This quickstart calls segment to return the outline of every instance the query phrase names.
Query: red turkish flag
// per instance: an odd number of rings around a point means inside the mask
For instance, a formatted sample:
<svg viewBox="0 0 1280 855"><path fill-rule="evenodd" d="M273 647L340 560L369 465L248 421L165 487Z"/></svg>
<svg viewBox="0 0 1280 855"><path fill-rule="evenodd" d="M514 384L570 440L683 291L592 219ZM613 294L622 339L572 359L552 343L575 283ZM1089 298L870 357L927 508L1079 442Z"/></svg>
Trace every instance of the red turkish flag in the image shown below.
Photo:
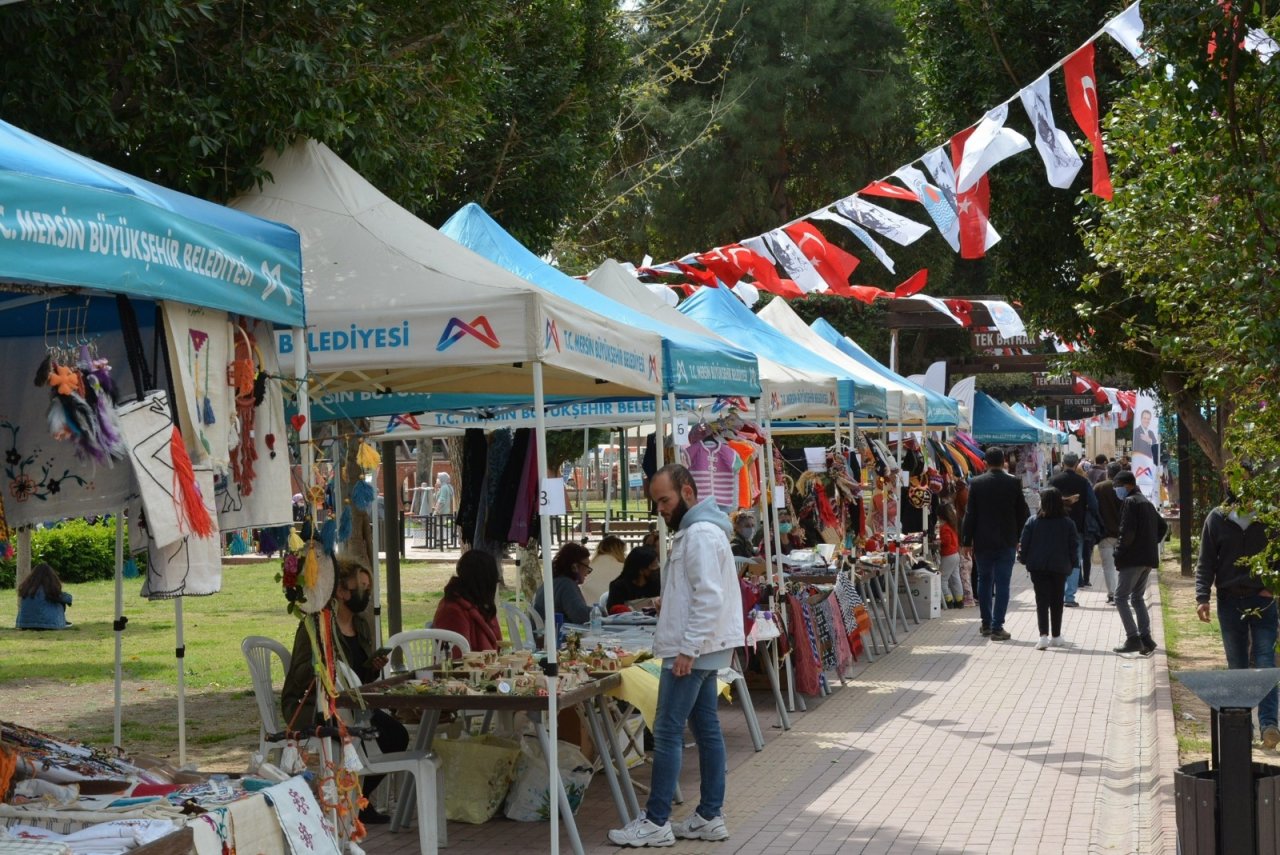
<svg viewBox="0 0 1280 855"><path fill-rule="evenodd" d="M739 267L727 253L727 247L721 247L695 256L696 261L715 274L721 281L731 286L735 284L746 275L747 271Z"/></svg>
<svg viewBox="0 0 1280 855"><path fill-rule="evenodd" d="M870 183L858 192L862 194L905 200L915 202L919 201L918 196L910 190L882 180L878 180Z"/></svg>
<svg viewBox="0 0 1280 855"><path fill-rule="evenodd" d="M832 287L829 293L838 296L851 297L869 305L879 298L892 298L893 294L873 286L857 285L843 285L839 287Z"/></svg>
<svg viewBox="0 0 1280 855"><path fill-rule="evenodd" d="M837 246L831 244L819 230L810 223L803 220L783 227L783 230L798 246L830 288L835 289L847 285L851 275L859 263L859 259Z"/></svg>
<svg viewBox="0 0 1280 855"><path fill-rule="evenodd" d="M908 297L917 293L925 288L928 280L928 268L922 268L898 286L895 290L893 296L899 298Z"/></svg>
<svg viewBox="0 0 1280 855"><path fill-rule="evenodd" d="M697 284L709 287L718 287L717 277L714 271L700 269L686 263L676 260L675 265Z"/></svg>
<svg viewBox="0 0 1280 855"><path fill-rule="evenodd" d="M942 301L954 315L961 320L963 326L967 328L972 325L972 303L966 300L958 299L946 299Z"/></svg>
<svg viewBox="0 0 1280 855"><path fill-rule="evenodd" d="M1066 60L1063 67L1064 77L1071 112L1078 126L1090 141L1093 147L1092 164L1093 174L1092 185L1093 193L1109 201L1113 198L1113 189L1100 130L1100 109L1095 71L1095 51L1093 43L1088 43L1080 48Z"/></svg>
<svg viewBox="0 0 1280 855"><path fill-rule="evenodd" d="M959 235L960 254L963 259L977 259L985 256L990 202L989 177L985 173L969 190L956 194ZM954 135L950 140L953 166L958 175L963 156L965 143L977 126L973 126Z"/></svg>
<svg viewBox="0 0 1280 855"><path fill-rule="evenodd" d="M739 244L734 244L718 248L717 252L721 252L728 258L730 263L744 274L752 276L757 286L772 293L788 298L803 297L804 293L794 281L781 278L774 266L768 259Z"/></svg>

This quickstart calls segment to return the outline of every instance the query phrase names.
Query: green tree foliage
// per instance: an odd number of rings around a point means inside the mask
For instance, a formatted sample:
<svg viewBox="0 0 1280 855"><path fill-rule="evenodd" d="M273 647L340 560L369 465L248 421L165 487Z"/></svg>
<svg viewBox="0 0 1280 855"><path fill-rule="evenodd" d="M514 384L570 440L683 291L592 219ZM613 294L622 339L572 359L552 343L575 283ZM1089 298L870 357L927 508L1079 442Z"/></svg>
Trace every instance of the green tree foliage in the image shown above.
<svg viewBox="0 0 1280 855"><path fill-rule="evenodd" d="M1264 64L1240 47L1248 27L1276 28L1265 3L1246 4L1238 16L1192 2L1167 2L1150 11L1154 34L1150 44L1165 60L1113 109L1108 122L1118 171L1115 203L1099 208L1099 226L1087 234L1087 243L1103 267L1090 283L1101 289L1113 284L1122 291L1123 301L1098 307L1124 317L1125 353L1157 361L1165 388L1214 466L1230 473L1241 496L1275 521L1280 475L1266 462L1280 459L1280 413L1275 406L1280 390L1280 295L1276 291L1277 241L1280 231L1280 174L1274 145L1280 137L1279 66ZM1242 479L1231 458L1252 458L1259 466L1253 479ZM1202 412L1212 403L1226 429L1222 438Z"/></svg>
<svg viewBox="0 0 1280 855"><path fill-rule="evenodd" d="M494 84L485 102L485 117L474 138L463 145L456 169L441 175L426 216L440 222L468 201L478 202L533 250L544 253L565 221L579 215L585 197L590 196L595 173L614 148L613 130L623 107L623 78L629 59L622 35L620 13L614 0L510 0L499 18L492 23L491 48L502 61L494 68Z"/></svg>
<svg viewBox="0 0 1280 855"><path fill-rule="evenodd" d="M92 4L27 2L0 7L0 112L6 120L92 158L198 196L223 202L262 178L255 166L263 152L305 136L324 142L388 195L418 215L439 222L471 198L484 201L520 239L543 249L580 198L611 143L608 132L619 109L618 87L626 62L613 5L605 0L374 0L358 4L335 0L247 3L181 2L177 0L108 0Z"/></svg>

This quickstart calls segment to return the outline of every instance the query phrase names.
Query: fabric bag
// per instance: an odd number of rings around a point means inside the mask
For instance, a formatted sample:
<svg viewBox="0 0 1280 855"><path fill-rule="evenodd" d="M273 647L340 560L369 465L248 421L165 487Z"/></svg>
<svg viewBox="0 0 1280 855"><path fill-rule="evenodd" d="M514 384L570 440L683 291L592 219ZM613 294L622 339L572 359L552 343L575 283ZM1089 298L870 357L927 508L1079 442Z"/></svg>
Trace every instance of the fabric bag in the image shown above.
<svg viewBox="0 0 1280 855"><path fill-rule="evenodd" d="M515 776L516 765L521 755L521 747L516 741L485 734L473 737L457 739L435 738L432 747L440 760L443 777L447 784L444 790L446 815L449 820L477 824L485 823L494 816L502 805Z"/></svg>
<svg viewBox="0 0 1280 855"><path fill-rule="evenodd" d="M508 794L504 811L506 818L526 822L549 820L550 798L555 797L550 793L548 767L537 740L527 736L522 742L515 774L515 781ZM593 766L577 746L561 741L558 745L558 764L560 777L566 791L571 809L575 815L593 776Z"/></svg>

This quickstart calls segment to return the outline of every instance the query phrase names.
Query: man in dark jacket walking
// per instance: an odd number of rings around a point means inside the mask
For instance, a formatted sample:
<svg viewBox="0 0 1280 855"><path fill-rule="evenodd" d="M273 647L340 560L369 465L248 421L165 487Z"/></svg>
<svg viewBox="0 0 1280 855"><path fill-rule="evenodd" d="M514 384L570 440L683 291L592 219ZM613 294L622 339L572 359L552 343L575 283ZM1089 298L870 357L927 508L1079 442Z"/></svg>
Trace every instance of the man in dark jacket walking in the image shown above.
<svg viewBox="0 0 1280 855"><path fill-rule="evenodd" d="M1081 576L1085 566L1085 549L1091 550L1091 521L1096 527L1097 505L1095 493L1088 479L1078 471L1079 457L1072 452L1063 456L1061 471L1050 479L1049 484L1061 492L1068 509L1068 515L1076 525L1081 545L1072 573L1067 579L1064 606L1077 607L1076 595L1078 587L1090 585L1087 575Z"/></svg>
<svg viewBox="0 0 1280 855"><path fill-rule="evenodd" d="M1094 485L1101 528L1101 536L1098 542L1098 549L1101 560L1108 604L1114 604L1117 579L1114 551L1118 542L1121 505L1121 501L1114 489L1113 479L1122 470L1119 462L1113 462L1107 465L1107 479Z"/></svg>
<svg viewBox="0 0 1280 855"><path fill-rule="evenodd" d="M1197 615L1201 621L1210 622L1210 587L1217 586L1217 611L1228 667L1233 669L1274 667L1276 642L1280 623L1277 618L1277 606L1272 593L1248 568L1245 559L1264 550L1269 542L1269 532L1250 516L1228 506L1212 509L1204 523L1196 575ZM1280 729L1277 725L1280 700L1274 687L1258 705L1258 717L1264 747L1273 749L1280 744Z"/></svg>
<svg viewBox="0 0 1280 855"><path fill-rule="evenodd" d="M1150 621L1145 598L1145 590L1150 571L1159 564L1159 543L1168 528L1154 506L1137 488L1133 472L1122 471L1112 480L1115 492L1122 502L1118 543L1114 553L1118 579L1115 603L1126 633L1125 643L1113 649L1120 654L1149 656L1157 649L1150 632Z"/></svg>
<svg viewBox="0 0 1280 855"><path fill-rule="evenodd" d="M1001 448L989 448L984 455L988 471L973 479L969 487L969 497L961 534L962 551L973 558L978 577L978 597L981 615L981 633L994 641L1008 640L1011 636L1003 629L1010 593L1010 584L1017 546L1023 526L1030 514L1022 489L1021 480L1004 471L1004 454Z"/></svg>

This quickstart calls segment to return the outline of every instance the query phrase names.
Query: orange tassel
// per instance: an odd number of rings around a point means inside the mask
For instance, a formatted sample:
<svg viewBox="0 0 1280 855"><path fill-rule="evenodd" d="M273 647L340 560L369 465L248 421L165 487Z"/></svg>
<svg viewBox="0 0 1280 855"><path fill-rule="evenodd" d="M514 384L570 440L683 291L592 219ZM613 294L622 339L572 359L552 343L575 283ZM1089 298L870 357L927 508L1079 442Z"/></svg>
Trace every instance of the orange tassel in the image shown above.
<svg viewBox="0 0 1280 855"><path fill-rule="evenodd" d="M206 507L195 479L194 469L178 426L173 425L171 441L171 453L174 472L174 494L182 517L185 521L190 532L201 539L211 537L217 532L212 518Z"/></svg>

